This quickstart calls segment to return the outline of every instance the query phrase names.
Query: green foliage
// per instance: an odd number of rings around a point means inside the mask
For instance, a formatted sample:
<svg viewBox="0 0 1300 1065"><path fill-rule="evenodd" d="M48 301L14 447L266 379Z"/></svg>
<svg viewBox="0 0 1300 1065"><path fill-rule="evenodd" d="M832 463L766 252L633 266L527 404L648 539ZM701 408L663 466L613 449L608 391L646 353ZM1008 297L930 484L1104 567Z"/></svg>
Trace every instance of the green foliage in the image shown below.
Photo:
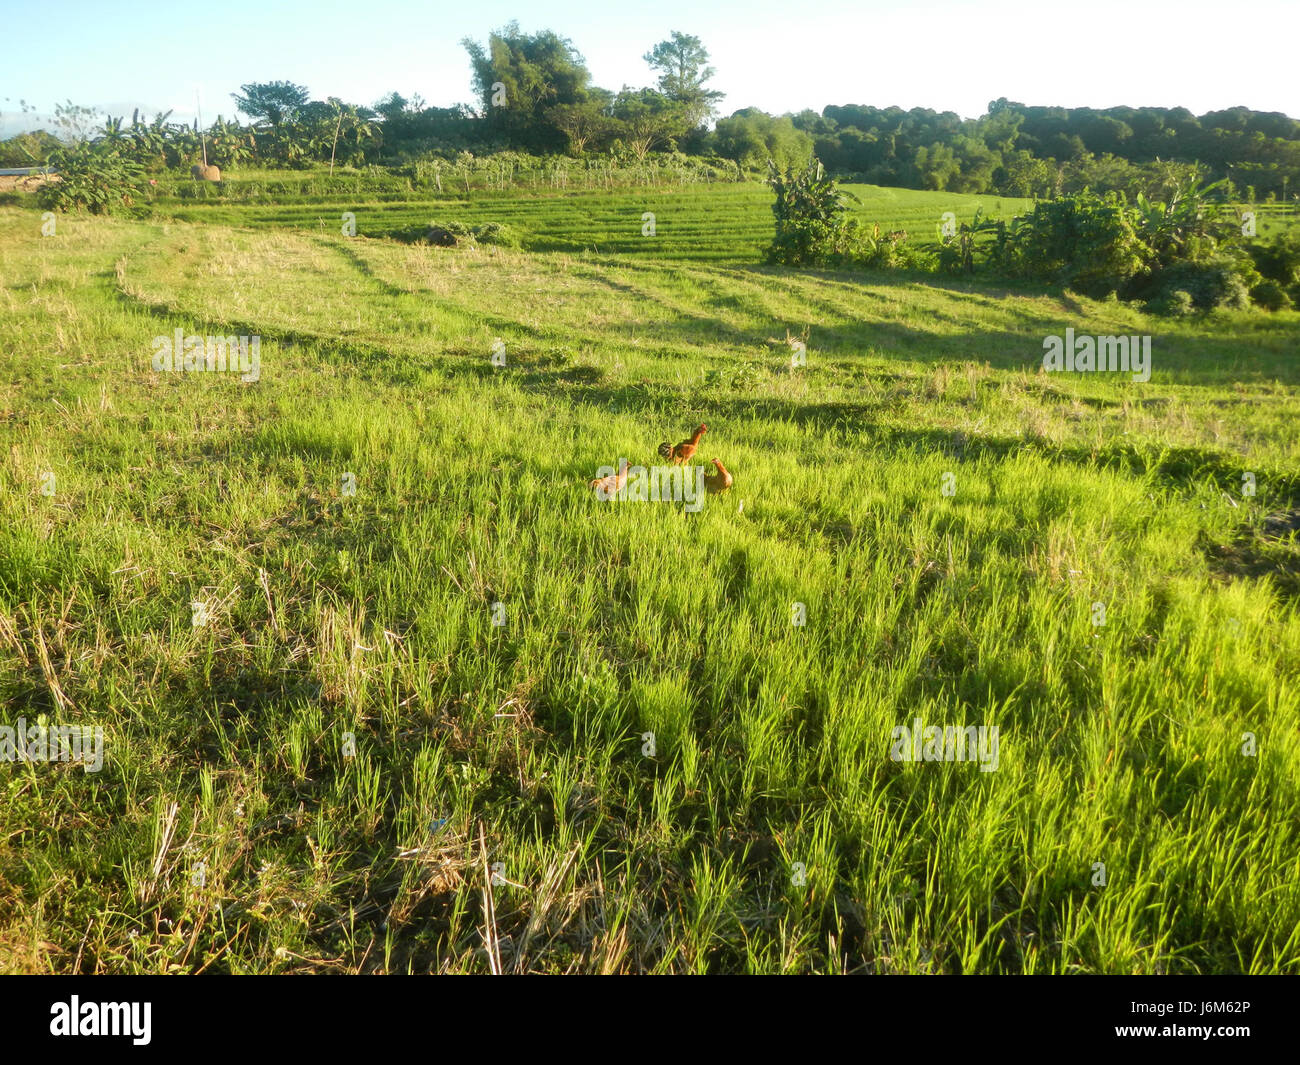
<svg viewBox="0 0 1300 1065"><path fill-rule="evenodd" d="M0 142L0 168L19 168L44 165L48 160L49 154L60 147L62 143L50 133L40 130L33 132L25 132Z"/></svg>
<svg viewBox="0 0 1300 1065"><path fill-rule="evenodd" d="M1252 300L1258 305L1270 311L1279 311L1289 309L1293 306L1292 300L1286 289L1275 280L1266 280L1259 283L1252 288L1250 294Z"/></svg>
<svg viewBox="0 0 1300 1065"><path fill-rule="evenodd" d="M945 273L974 273L977 253L985 256L987 264L1004 273L1013 274L1018 270L1016 254L1027 231L1027 220L1023 217L1012 217L1008 223L1007 219L986 217L982 208L977 208L972 223L962 222L951 237L941 237L937 255L937 267Z"/></svg>
<svg viewBox="0 0 1300 1065"><path fill-rule="evenodd" d="M613 102L612 113L615 121L614 132L638 161L643 161L651 149L658 147L673 148L675 138L686 131L687 123L682 107L652 89L622 91Z"/></svg>
<svg viewBox="0 0 1300 1065"><path fill-rule="evenodd" d="M906 230L883 231L877 222L868 229L862 222L847 215L849 203L859 202L856 196L838 187L819 162L814 161L802 169L782 171L770 163L769 182L775 194L772 210L776 221L774 238L766 253L766 262L796 266L850 266L895 269L935 268L935 256L910 244Z"/></svg>
<svg viewBox="0 0 1300 1065"><path fill-rule="evenodd" d="M522 247L522 237L515 228L504 223L488 222L475 225L459 221L436 222L432 221L426 225L402 228L391 232L393 239L409 244L444 246L465 245L472 246L478 244L517 248Z"/></svg>
<svg viewBox="0 0 1300 1065"><path fill-rule="evenodd" d="M1158 308L1169 306L1175 292L1182 292L1190 296L1195 309L1203 311L1218 309L1244 309L1250 305L1250 293L1253 284L1258 284L1260 278L1246 258L1224 254L1200 260L1176 262L1156 272L1148 285L1148 290L1154 290L1153 307Z"/></svg>
<svg viewBox="0 0 1300 1065"><path fill-rule="evenodd" d="M767 253L767 262L809 266L860 265L971 274L978 270L1064 286L1093 297L1145 301L1157 313L1182 314L1191 310L1240 309L1249 306L1253 292L1260 307L1283 310L1291 300L1287 290L1300 282L1300 239L1287 235L1249 253L1240 243L1240 226L1220 201L1224 183L1206 186L1193 179L1180 181L1167 201L1151 201L1141 194L1131 207L1115 192L1104 196L1088 191L1034 204L1029 214L1009 219L985 217L981 208L931 251L908 242L906 231L893 230L882 236L878 224L869 234L857 221L846 217L834 182L817 164L800 172L772 173L777 234ZM1266 278L1255 266L1252 255L1266 266L1276 287L1258 287Z"/></svg>
<svg viewBox="0 0 1300 1065"><path fill-rule="evenodd" d="M1192 295L1184 289L1172 288L1163 292L1155 299L1147 303L1147 309L1153 313L1168 317L1186 317L1192 315L1196 309Z"/></svg>
<svg viewBox="0 0 1300 1065"><path fill-rule="evenodd" d="M755 109L746 109L718 122L713 137L713 144L718 154L734 161L742 168L753 170L764 167L770 158L780 170L793 170L810 166L813 160L813 140L804 132L796 128L789 117L775 118Z"/></svg>
<svg viewBox="0 0 1300 1065"><path fill-rule="evenodd" d="M123 155L119 147L109 142L81 142L51 151L48 164L57 172L57 179L42 186L37 194L38 202L47 209L63 211L86 211L93 214L107 214L120 207L130 206L141 193L143 170L139 164Z"/></svg>
<svg viewBox="0 0 1300 1065"><path fill-rule="evenodd" d="M1171 263L1181 259L1202 257L1213 252L1221 244L1234 242L1240 232L1239 227L1216 208L1222 204L1227 183L1223 181L1208 185L1201 185L1194 174L1176 184L1165 202L1153 202L1143 193L1138 193L1134 210L1142 237L1160 263Z"/></svg>
<svg viewBox="0 0 1300 1065"><path fill-rule="evenodd" d="M241 94L232 94L238 109L256 121L277 129L292 122L309 101L308 88L285 81L274 81L263 83L253 83L241 85Z"/></svg>
<svg viewBox="0 0 1300 1065"><path fill-rule="evenodd" d="M783 171L773 162L769 163L769 182L775 194L772 210L775 217L775 236L765 256L769 263L805 266L851 261L859 247L860 233L845 219L846 201L855 198L838 188L819 162L813 161L801 169L788 168Z"/></svg>
<svg viewBox="0 0 1300 1065"><path fill-rule="evenodd" d="M1104 110L1033 107L1003 99L991 102L985 115L968 121L951 112L856 105L831 106L796 116L796 124L815 137L815 152L833 174L875 183L916 188L1045 196L1085 191L1120 192L1133 199L1139 191L1154 199L1169 199L1173 185L1205 167L1216 177L1255 184L1264 196L1287 197L1287 189L1300 187L1300 123L1283 115L1241 111L1223 127L1221 115L1205 115L1200 120L1184 109L1116 107Z"/></svg>
<svg viewBox="0 0 1300 1065"><path fill-rule="evenodd" d="M1300 284L1300 230L1291 229L1276 234L1270 241L1252 243L1248 249L1258 271L1263 278L1274 281L1285 289Z"/></svg>
<svg viewBox="0 0 1300 1065"><path fill-rule="evenodd" d="M516 230L507 224L495 222L488 222L472 228L471 235L476 242L480 244L493 245L512 248L519 248L522 244L522 238Z"/></svg>
<svg viewBox="0 0 1300 1065"><path fill-rule="evenodd" d="M660 42L642 58L659 74L658 89L663 96L681 108L687 127L699 126L713 116L716 110L715 106L726 94L706 88L706 84L715 74L714 68L709 65L709 54L699 38L673 31L669 39Z"/></svg>
<svg viewBox="0 0 1300 1065"><path fill-rule="evenodd" d="M1001 165L993 172L991 184L993 188L1012 196L1030 197L1034 196L1046 198L1061 192L1060 170L1048 161L1036 158L1024 149L1002 155Z"/></svg>
<svg viewBox="0 0 1300 1065"><path fill-rule="evenodd" d="M1014 247L1003 256L1012 273L1058 283L1090 295L1101 296L1143 274L1155 257L1139 235L1135 219L1113 193L1104 198L1087 192L1053 201L1039 201L1026 219Z"/></svg>
<svg viewBox="0 0 1300 1065"><path fill-rule="evenodd" d="M548 113L554 108L582 104L589 99L590 74L580 53L569 40L547 29L530 35L522 32L517 22L490 34L487 48L467 37L461 42L471 59L474 87L488 129L504 136L510 144L536 151L564 151L569 139Z"/></svg>
<svg viewBox="0 0 1300 1065"><path fill-rule="evenodd" d="M206 136L206 150L208 162L218 166L224 171L251 160L256 153L256 140L254 134L233 122L227 122L219 118L208 130Z"/></svg>
<svg viewBox="0 0 1300 1065"><path fill-rule="evenodd" d="M934 270L937 265L937 255L912 243L906 230L884 231L874 222L869 235L862 223L850 219L849 226L861 238L851 242L853 253L842 261L857 265L883 269L918 270Z"/></svg>
<svg viewBox="0 0 1300 1065"><path fill-rule="evenodd" d="M599 99L593 98L580 103L558 105L550 110L549 117L557 129L567 137L569 151L576 156L581 156L590 143L606 140L615 127L614 121L606 111L606 107Z"/></svg>

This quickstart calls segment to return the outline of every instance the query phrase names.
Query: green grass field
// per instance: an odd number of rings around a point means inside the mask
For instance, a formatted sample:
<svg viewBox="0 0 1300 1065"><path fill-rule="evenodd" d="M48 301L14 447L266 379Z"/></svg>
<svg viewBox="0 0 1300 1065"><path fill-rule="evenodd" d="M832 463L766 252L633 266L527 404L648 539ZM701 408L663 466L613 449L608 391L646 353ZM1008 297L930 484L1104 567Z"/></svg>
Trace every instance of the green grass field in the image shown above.
<svg viewBox="0 0 1300 1065"><path fill-rule="evenodd" d="M520 235L526 250L608 253L694 261L758 262L773 236L772 191L763 183L664 186L633 190L477 190L456 195L449 180L442 196L426 185L409 192L363 179L315 175L290 182L271 180L267 172L255 171L229 180L225 189L169 182L148 205L160 218L255 227L276 226L341 235L343 211L353 212L358 236L383 237L431 222L506 223ZM1007 217L1030 210L1032 201L1008 197L968 195L855 185L845 187L858 201L850 204L854 216L887 232L902 229L919 242L935 242L944 212L951 211L959 222L970 222L979 208L988 217ZM645 235L647 212L654 215L654 236Z"/></svg>
<svg viewBox="0 0 1300 1065"><path fill-rule="evenodd" d="M353 213L357 235L381 239L432 222L505 223L517 233L525 250L631 255L692 261L757 263L773 236L772 191L762 182L671 184L635 189L461 189L448 177L439 192L428 177L422 181L356 172L328 175L322 170L297 173L251 170L227 175L223 186L198 185L183 177L166 178L139 209L157 219L248 227L284 227L341 235L344 211ZM846 184L852 216L885 232L905 230L913 244L935 245L945 212L952 212L954 223L971 223L979 211L986 218L1009 218L1032 211L1033 200L995 195L976 195ZM1240 205L1255 212L1258 235L1265 239L1300 222L1300 216L1281 204ZM645 212L654 214L654 236L645 235Z"/></svg>
<svg viewBox="0 0 1300 1065"><path fill-rule="evenodd" d="M1171 322L1067 293L754 266L772 219L758 185L581 197L475 196L470 204L156 204L183 221L58 218L57 236L42 237L38 210L0 206L0 721L103 726L104 768L33 762L0 764L0 970L12 972L429 972L1300 973L1300 555L1299 314L1243 313ZM702 420L710 426L695 461L721 458L736 484L689 514L681 502L598 502L587 482L622 457L645 464ZM1076 333L1151 335L1153 376L1041 374L1044 336ZM260 336L260 375L153 372L153 338L183 333ZM923 724L999 729L998 765L891 759L894 728ZM445 218L516 221L533 250L424 248L369 238L402 225ZM879 190L873 202L890 223L935 226L940 195ZM807 366L793 368L786 336L807 330ZM355 210L360 237L340 236L336 210ZM644 210L657 211L657 237L639 236Z"/></svg>

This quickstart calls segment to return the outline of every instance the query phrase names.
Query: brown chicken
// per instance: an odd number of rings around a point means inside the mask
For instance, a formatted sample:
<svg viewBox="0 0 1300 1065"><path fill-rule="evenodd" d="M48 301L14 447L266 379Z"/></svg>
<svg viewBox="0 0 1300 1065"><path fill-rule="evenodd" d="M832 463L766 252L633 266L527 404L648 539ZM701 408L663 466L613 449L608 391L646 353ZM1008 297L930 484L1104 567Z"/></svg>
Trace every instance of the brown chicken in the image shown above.
<svg viewBox="0 0 1300 1065"><path fill-rule="evenodd" d="M733 476L722 464L717 458L710 460L716 469L716 473L708 474L704 477L704 483L707 493L714 494L724 492L733 485Z"/></svg>
<svg viewBox="0 0 1300 1065"><path fill-rule="evenodd" d="M675 445L664 442L658 447L658 454L664 458L669 459L675 464L684 465L694 454L698 447L701 437L707 430L707 425L702 423L697 428L690 438Z"/></svg>
<svg viewBox="0 0 1300 1065"><path fill-rule="evenodd" d="M617 473L601 478L593 479L590 483L590 487L604 493L604 499L609 500L624 487L628 479L629 467L624 459Z"/></svg>

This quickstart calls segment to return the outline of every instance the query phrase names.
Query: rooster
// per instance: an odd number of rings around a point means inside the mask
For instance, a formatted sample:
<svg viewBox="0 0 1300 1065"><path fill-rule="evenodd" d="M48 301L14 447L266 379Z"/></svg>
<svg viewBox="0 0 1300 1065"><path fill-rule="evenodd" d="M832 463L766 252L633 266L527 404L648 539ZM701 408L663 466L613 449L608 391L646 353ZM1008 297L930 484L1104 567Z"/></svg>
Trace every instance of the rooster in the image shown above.
<svg viewBox="0 0 1300 1065"><path fill-rule="evenodd" d="M733 485L733 477L717 458L710 460L716 469L716 473L708 474L704 477L704 483L707 493L714 494L724 492Z"/></svg>
<svg viewBox="0 0 1300 1065"><path fill-rule="evenodd" d="M700 439L707 430L707 425L702 423L697 428L690 438L675 445L671 445L667 442L661 443L658 449L658 454L666 459L670 459L674 464L685 465L694 454L698 447Z"/></svg>
<svg viewBox="0 0 1300 1065"><path fill-rule="evenodd" d="M628 479L629 469L627 461L623 460L617 473L600 478L593 479L590 483L590 487L597 490L598 494L603 493L602 498L606 501L612 499L615 494L622 490Z"/></svg>

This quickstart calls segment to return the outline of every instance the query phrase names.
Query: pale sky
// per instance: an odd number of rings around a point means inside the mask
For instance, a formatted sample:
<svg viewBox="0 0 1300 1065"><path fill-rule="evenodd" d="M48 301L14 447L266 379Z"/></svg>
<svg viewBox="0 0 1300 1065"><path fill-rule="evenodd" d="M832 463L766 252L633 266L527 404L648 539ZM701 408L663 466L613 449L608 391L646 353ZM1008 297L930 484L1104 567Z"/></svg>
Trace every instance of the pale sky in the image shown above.
<svg viewBox="0 0 1300 1065"><path fill-rule="evenodd" d="M287 80L306 85L315 99L333 95L367 106L393 90L442 106L471 101L469 62L459 40L468 35L485 42L488 32L515 18L526 32L549 28L570 39L587 60L596 84L615 90L654 82L641 56L673 29L699 36L711 53L724 115L749 105L776 113L848 103L929 107L973 117L1000 95L1029 104L1068 106L1184 106L1196 113L1238 105L1300 117L1300 4L1295 0L1250 0L1236 5L1189 0L1102 0L1077 4L1024 0L717 0L704 6L693 0L455 0L374 0L353 4L322 0L224 0L220 3L180 4L173 1L0 0L0 132L17 130L19 97L46 114L62 99L118 114L174 109L173 120L190 120L199 89L205 121L235 114L230 94L249 81Z"/></svg>

